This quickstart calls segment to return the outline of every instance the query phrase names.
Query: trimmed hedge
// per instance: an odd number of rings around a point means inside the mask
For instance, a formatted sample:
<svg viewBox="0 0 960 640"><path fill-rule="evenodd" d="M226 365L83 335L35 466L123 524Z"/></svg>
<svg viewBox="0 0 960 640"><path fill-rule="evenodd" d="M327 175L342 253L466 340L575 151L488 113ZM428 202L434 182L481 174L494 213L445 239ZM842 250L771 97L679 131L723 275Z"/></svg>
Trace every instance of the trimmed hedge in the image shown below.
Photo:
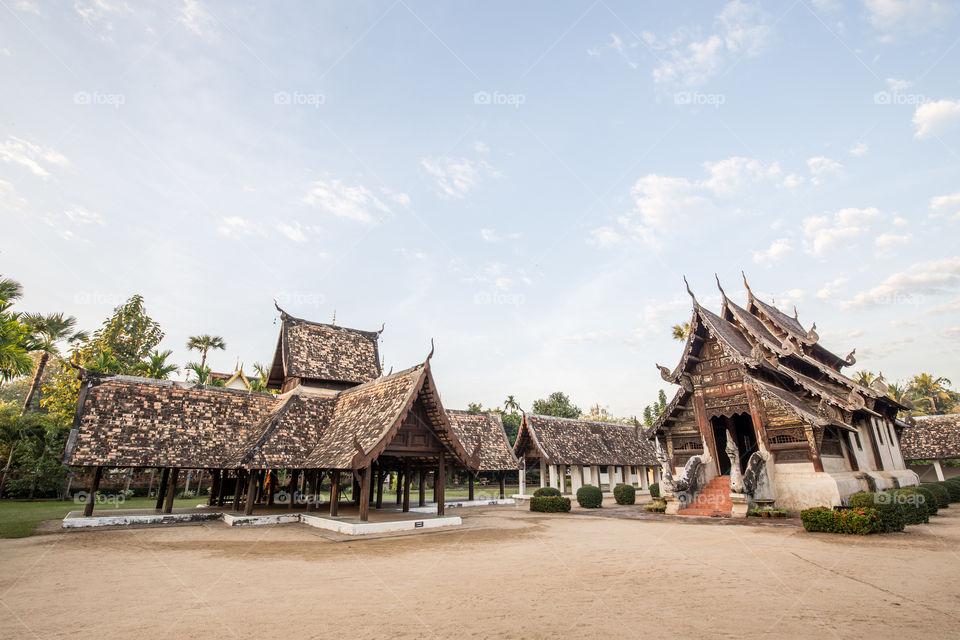
<svg viewBox="0 0 960 640"><path fill-rule="evenodd" d="M827 507L816 507L801 511L801 517L805 530L809 532L824 532L863 535L874 533L882 530L881 521L875 509L849 509L837 511Z"/></svg>
<svg viewBox="0 0 960 640"><path fill-rule="evenodd" d="M578 504L584 508L598 508L602 507L603 496L600 488L592 485L585 485L578 489L576 496Z"/></svg>
<svg viewBox="0 0 960 640"><path fill-rule="evenodd" d="M557 489L553 487L543 487L536 490L533 495L535 497L561 496L561 492Z"/></svg>
<svg viewBox="0 0 960 640"><path fill-rule="evenodd" d="M644 510L648 512L660 513L664 513L666 509L666 504L648 504L644 506Z"/></svg>
<svg viewBox="0 0 960 640"><path fill-rule="evenodd" d="M651 498L657 498L661 497L660 490L660 486L658 482L655 482L649 485L649 490Z"/></svg>
<svg viewBox="0 0 960 640"><path fill-rule="evenodd" d="M862 492L849 497L849 506L859 509L875 509L881 521L881 532L885 533L903 531L906 524L903 505L896 501L893 495L886 493L880 493Z"/></svg>
<svg viewBox="0 0 960 640"><path fill-rule="evenodd" d="M924 497L924 506L926 506L928 515L933 516L937 515L938 511L938 501L936 495L929 487L922 486L914 487L913 488L920 492Z"/></svg>
<svg viewBox="0 0 960 640"><path fill-rule="evenodd" d="M617 484L615 487L613 492L616 504L621 505L633 505L636 501L636 488L631 485L625 484Z"/></svg>
<svg viewBox="0 0 960 640"><path fill-rule="evenodd" d="M926 523L929 522L929 513L925 501L925 497L914 486L896 490L888 492L896 502L902 506L905 520L905 524L909 525Z"/></svg>
<svg viewBox="0 0 960 640"><path fill-rule="evenodd" d="M936 483L947 489L950 496L950 502L960 502L960 482L956 482L948 480Z"/></svg>
<svg viewBox="0 0 960 640"><path fill-rule="evenodd" d="M571 511L571 502L569 498L551 495L549 496L536 496L530 499L530 511L550 513L567 512Z"/></svg>
<svg viewBox="0 0 960 640"><path fill-rule="evenodd" d="M925 487L932 491L936 498L938 508L948 508L950 503L950 496L949 491L938 483L922 483L920 487Z"/></svg>

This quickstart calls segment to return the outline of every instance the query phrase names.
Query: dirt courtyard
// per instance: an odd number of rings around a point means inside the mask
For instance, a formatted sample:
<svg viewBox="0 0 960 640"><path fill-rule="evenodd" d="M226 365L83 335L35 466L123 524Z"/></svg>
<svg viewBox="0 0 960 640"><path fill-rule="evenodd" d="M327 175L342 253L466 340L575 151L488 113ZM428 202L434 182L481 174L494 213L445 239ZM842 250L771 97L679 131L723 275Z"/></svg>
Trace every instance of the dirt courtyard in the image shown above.
<svg viewBox="0 0 960 640"><path fill-rule="evenodd" d="M960 635L960 508L946 509L931 524L909 527L906 533L866 537L808 534L795 527L725 525L574 514L538 515L513 506L457 510L466 524L457 530L354 541L298 524L230 529L219 522L167 528L65 533L0 540L0 633L1 637L196 638L553 637L727 637L759 636L904 638ZM631 514L604 509L607 516Z"/></svg>

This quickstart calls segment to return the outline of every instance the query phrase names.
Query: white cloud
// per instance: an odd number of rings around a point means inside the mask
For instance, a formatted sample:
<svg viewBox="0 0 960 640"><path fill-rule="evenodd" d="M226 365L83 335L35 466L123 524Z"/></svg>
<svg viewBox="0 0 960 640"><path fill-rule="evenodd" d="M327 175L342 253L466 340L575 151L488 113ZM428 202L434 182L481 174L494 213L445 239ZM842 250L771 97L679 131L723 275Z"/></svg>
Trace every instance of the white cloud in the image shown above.
<svg viewBox="0 0 960 640"><path fill-rule="evenodd" d="M613 333L609 331L589 331L581 333L559 337L560 342L571 344L598 343L606 342L615 337Z"/></svg>
<svg viewBox="0 0 960 640"><path fill-rule="evenodd" d="M0 207L12 210L19 210L25 208L27 204L27 200L18 194L13 184L4 180L0 179Z"/></svg>
<svg viewBox="0 0 960 640"><path fill-rule="evenodd" d="M219 33L216 20L201 4L198 0L184 0L176 20L183 25L186 29L200 36L212 39L219 37Z"/></svg>
<svg viewBox="0 0 960 640"><path fill-rule="evenodd" d="M823 300L828 300L837 296L838 290L841 285L847 282L846 278L841 277L825 284L816 294L816 298Z"/></svg>
<svg viewBox="0 0 960 640"><path fill-rule="evenodd" d="M474 150L478 153L486 153L490 151L490 147L482 141L477 140L474 144Z"/></svg>
<svg viewBox="0 0 960 640"><path fill-rule="evenodd" d="M590 244L601 247L610 247L622 243L624 240L623 236L614 229L608 226L602 226L591 230L587 241Z"/></svg>
<svg viewBox="0 0 960 640"><path fill-rule="evenodd" d="M893 226L901 227L905 226L909 223L908 222L905 218L901 217L895 217L892 221Z"/></svg>
<svg viewBox="0 0 960 640"><path fill-rule="evenodd" d="M294 221L292 224L282 223L277 223L277 230L283 235L294 242L301 243L305 242L307 238L302 226L299 222Z"/></svg>
<svg viewBox="0 0 960 640"><path fill-rule="evenodd" d="M919 33L929 28L941 25L955 10L949 6L936 0L864 0L864 4L868 12L868 20L873 27L883 31L901 31L911 33Z"/></svg>
<svg viewBox="0 0 960 640"><path fill-rule="evenodd" d="M514 240L520 237L520 234L516 233L512 233L501 235L496 233L495 229L485 228L480 230L481 238L485 241L495 243L505 240Z"/></svg>
<svg viewBox="0 0 960 640"><path fill-rule="evenodd" d="M758 5L735 0L726 5L715 18L713 33L703 36L698 29L683 29L662 40L645 32L643 38L653 48L662 51L660 65L653 70L653 79L657 85L677 85L690 87L704 84L739 57L759 55L769 40L772 33L769 18Z"/></svg>
<svg viewBox="0 0 960 640"><path fill-rule="evenodd" d="M912 121L916 129L914 138L925 139L934 136L960 123L960 100L944 100L924 103L917 107Z"/></svg>
<svg viewBox="0 0 960 640"><path fill-rule="evenodd" d="M886 232L875 237L875 244L878 249L877 256L883 258L887 258L896 255L896 248L910 242L913 237L911 233L897 234L890 232Z"/></svg>
<svg viewBox="0 0 960 640"><path fill-rule="evenodd" d="M842 245L848 248L870 231L873 222L880 217L880 211L875 208L862 209L854 208L847 208L841 210L832 216L822 216L805 218L803 222L803 229L807 239L805 246L809 254L822 258L828 251Z"/></svg>
<svg viewBox="0 0 960 640"><path fill-rule="evenodd" d="M65 216L72 222L76 224L104 224L104 217L98 213L89 211L81 206L75 205L73 207L65 212Z"/></svg>
<svg viewBox="0 0 960 640"><path fill-rule="evenodd" d="M112 38L111 34L115 29L112 19L124 13L132 13L132 9L124 2L113 2L109 0L75 0L74 9L88 27L100 32L99 37L102 41L111 42Z"/></svg>
<svg viewBox="0 0 960 640"><path fill-rule="evenodd" d="M795 188L802 184L806 179L794 173L791 173L785 177L781 184L781 186L791 189Z"/></svg>
<svg viewBox="0 0 960 640"><path fill-rule="evenodd" d="M712 191L719 196L729 196L738 190L745 182L756 182L765 178L774 178L780 175L780 165L775 162L770 165L763 165L759 160L741 157L733 157L717 162L708 162L703 164L711 176L702 182L702 186Z"/></svg>
<svg viewBox="0 0 960 640"><path fill-rule="evenodd" d="M930 308L924 311L924 315L936 315L946 313L960 312L960 298L957 298Z"/></svg>
<svg viewBox="0 0 960 640"><path fill-rule="evenodd" d="M463 199L467 193L477 187L485 174L494 177L500 177L500 173L484 161L474 162L469 159L444 156L437 158L423 158L420 165L428 174L434 178L441 195L448 198Z"/></svg>
<svg viewBox="0 0 960 640"><path fill-rule="evenodd" d="M69 166L69 161L64 155L49 147L45 147L11 136L0 145L0 158L8 163L19 164L28 168L36 175L45 178L50 177L47 169L52 166Z"/></svg>
<svg viewBox="0 0 960 640"><path fill-rule="evenodd" d="M905 270L891 275L880 284L870 290L856 295L853 304L864 305L908 301L921 302L920 296L957 289L960 285L960 255L950 258L913 264Z"/></svg>
<svg viewBox="0 0 960 640"><path fill-rule="evenodd" d="M787 238L780 238L775 240L766 250L754 252L753 257L754 262L758 263L778 261L792 254L794 251Z"/></svg>
<svg viewBox="0 0 960 640"><path fill-rule="evenodd" d="M930 204L932 210L939 214L951 215L953 219L960 220L960 193L940 196L932 198Z"/></svg>
<svg viewBox="0 0 960 640"><path fill-rule="evenodd" d="M301 200L306 204L341 218L367 223L372 223L375 219L391 213L388 206L362 185L346 185L336 178L326 178L314 182L306 196ZM388 192L394 201L409 206L409 196L402 193L396 194Z"/></svg>
<svg viewBox="0 0 960 640"><path fill-rule="evenodd" d="M842 171L843 165L830 158L820 156L807 159L807 164L812 177L811 179L814 184L820 184L826 176L839 175Z"/></svg>
<svg viewBox="0 0 960 640"><path fill-rule="evenodd" d="M866 153L869 148L867 144L863 142L858 142L848 151L852 155L858 157Z"/></svg>
<svg viewBox="0 0 960 640"><path fill-rule="evenodd" d="M18 0L14 5L17 10L28 13L32 13L39 16L43 16L37 3L30 0Z"/></svg>
<svg viewBox="0 0 960 640"><path fill-rule="evenodd" d="M221 225L217 228L217 232L221 235L230 237L237 236L262 235L263 231L261 225L240 217L221 217Z"/></svg>
<svg viewBox="0 0 960 640"><path fill-rule="evenodd" d="M605 50L612 50L617 52L627 63L631 68L635 69L639 66L629 56L626 51L627 47L622 40L616 33L610 34L611 42L597 47L591 48L587 50L588 55L593 56L599 56ZM634 44L628 46L632 47L637 46Z"/></svg>
<svg viewBox="0 0 960 640"><path fill-rule="evenodd" d="M903 79L893 78L887 78L886 83L888 87L891 92L896 93L900 92L912 86L912 82Z"/></svg>

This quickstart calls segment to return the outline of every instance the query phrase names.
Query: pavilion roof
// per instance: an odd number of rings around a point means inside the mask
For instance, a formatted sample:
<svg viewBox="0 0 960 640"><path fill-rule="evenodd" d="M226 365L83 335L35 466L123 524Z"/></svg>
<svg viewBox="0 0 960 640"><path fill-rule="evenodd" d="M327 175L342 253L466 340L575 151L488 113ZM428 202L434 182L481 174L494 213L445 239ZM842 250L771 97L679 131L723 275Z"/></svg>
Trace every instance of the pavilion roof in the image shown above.
<svg viewBox="0 0 960 640"><path fill-rule="evenodd" d="M905 460L916 460L960 458L960 414L950 414L948 415L926 416L915 417L915 425L903 429L900 435L900 445Z"/></svg>
<svg viewBox="0 0 960 640"><path fill-rule="evenodd" d="M473 452L479 444L479 471L511 470L520 469L520 464L509 443L500 414L495 412L484 413L448 409L446 413L454 432L467 451Z"/></svg>
<svg viewBox="0 0 960 640"><path fill-rule="evenodd" d="M656 465L657 461L652 446L644 436L643 430L635 426L531 414L524 415L514 451L520 457L530 451L533 456L543 457L552 464L583 465Z"/></svg>

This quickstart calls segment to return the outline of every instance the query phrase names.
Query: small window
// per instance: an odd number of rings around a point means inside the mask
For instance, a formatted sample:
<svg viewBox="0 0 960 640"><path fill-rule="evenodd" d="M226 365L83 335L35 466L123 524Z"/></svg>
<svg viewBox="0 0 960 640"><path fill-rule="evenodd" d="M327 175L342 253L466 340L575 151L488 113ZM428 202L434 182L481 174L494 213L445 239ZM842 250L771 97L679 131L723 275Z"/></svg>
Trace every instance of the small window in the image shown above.
<svg viewBox="0 0 960 640"><path fill-rule="evenodd" d="M853 433L856 445L858 450L862 451L863 449L859 433L855 432Z"/></svg>
<svg viewBox="0 0 960 640"><path fill-rule="evenodd" d="M882 431L878 428L875 425L875 431L877 435L880 445L884 444L884 442L882 436Z"/></svg>

